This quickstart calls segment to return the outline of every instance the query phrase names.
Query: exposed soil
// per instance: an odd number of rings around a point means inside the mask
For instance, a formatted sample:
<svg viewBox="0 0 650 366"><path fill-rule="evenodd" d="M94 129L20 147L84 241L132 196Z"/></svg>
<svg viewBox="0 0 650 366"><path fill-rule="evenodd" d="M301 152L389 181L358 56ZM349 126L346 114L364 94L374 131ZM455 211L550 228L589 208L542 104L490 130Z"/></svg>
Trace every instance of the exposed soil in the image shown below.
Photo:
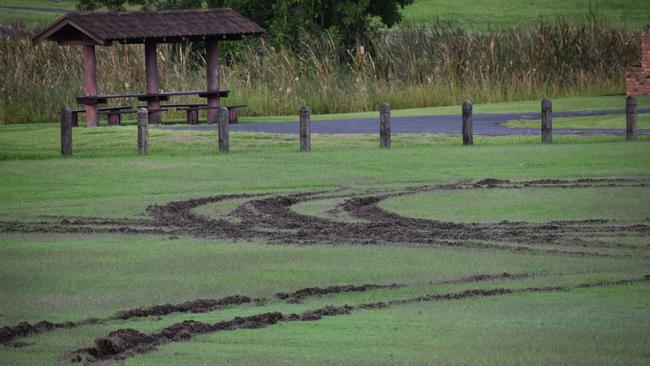
<svg viewBox="0 0 650 366"><path fill-rule="evenodd" d="M532 287L520 289L497 288L491 289L474 289L451 293L439 294L431 294L415 298L372 303L355 306L346 305L342 306L328 306L323 308L307 311L301 314L291 314L287 315L277 312L264 313L246 317L237 317L231 320L211 324L190 320L174 324L156 333L147 334L131 329L121 329L110 333L105 337L96 338L93 346L73 351L72 360L78 362L82 361L91 362L112 359L121 360L132 356L136 354L150 351L156 347L167 343L187 340L198 334L210 333L238 329L251 329L268 327L283 321L316 321L325 316L347 315L356 310L370 310L421 302L457 300L480 297L497 296L520 293L565 291L574 288L586 288L627 284L642 282L650 282L650 274L642 278L613 281L605 281L581 284L574 287L565 286L545 287Z"/></svg>
<svg viewBox="0 0 650 366"><path fill-rule="evenodd" d="M350 314L354 310L353 306L346 305L342 306L336 306L328 305L326 307L314 310L305 311L300 315L296 314L292 314L287 317L287 320L292 320L309 321L320 320L324 316L333 316Z"/></svg>
<svg viewBox="0 0 650 366"><path fill-rule="evenodd" d="M193 313L203 313L223 309L224 306L233 305L239 305L253 302L254 300L246 296L235 295L220 299L201 299L189 301L179 304L165 304L122 311L117 314L113 319L120 319L124 320L137 317L160 316L167 315L171 313L184 313L188 312Z"/></svg>
<svg viewBox="0 0 650 366"><path fill-rule="evenodd" d="M340 293L349 292L363 292L376 289L392 289L406 286L402 284L378 285L374 284L366 284L358 286L350 285L343 285L324 287L312 287L301 289L291 293L279 292L275 295L280 299L290 303L299 303L304 299L308 297L320 296Z"/></svg>
<svg viewBox="0 0 650 366"><path fill-rule="evenodd" d="M25 321L19 323L13 326L6 326L0 327L0 344L7 346L19 346L23 344L15 342L16 338L42 333L50 330L57 329L72 328L83 325L96 324L100 324L104 321L94 318L90 318L79 322L51 322L44 320L31 324Z"/></svg>
<svg viewBox="0 0 650 366"><path fill-rule="evenodd" d="M179 304L160 304L120 311L114 316L106 319L90 318L75 322L70 321L66 322L56 323L45 320L32 324L23 321L13 326L0 327L0 344L15 347L28 345L15 341L18 338L41 333L54 329L71 328L92 324L102 324L107 321L158 316L163 316L175 313L203 313L221 310L225 307L247 304L263 305L266 300L262 298L251 298L247 296L234 295L218 299L200 299L187 301ZM308 297L321 296L347 292L363 292L378 289L394 289L408 286L404 284L384 284L340 285L324 287L311 287L300 289L290 293L280 292L276 294L278 298L289 303L299 303ZM544 275L540 273L529 273L517 274L504 273L500 274L480 274L448 280L434 282L430 284L453 284L510 279L514 280Z"/></svg>
<svg viewBox="0 0 650 366"><path fill-rule="evenodd" d="M70 321L59 323L55 323L44 320L33 324L26 322L21 322L13 326L8 326L0 327L0 344L9 346L16 345L16 338L42 333L53 329L72 328L92 324L102 324L107 321L116 320L125 320L136 318L154 316L162 316L174 313L201 313L214 311L223 309L226 306L239 305L251 303L257 303L264 299L253 299L246 296L235 295L219 299L200 299L188 301L180 304L164 304L138 308L121 311L114 316L106 319L90 318L75 322Z"/></svg>
<svg viewBox="0 0 650 366"><path fill-rule="evenodd" d="M266 327L284 319L280 312L271 312L245 317L237 317L231 320L211 324L190 320L174 324L156 333L146 334L130 328L117 330L110 333L105 337L96 338L93 346L75 351L72 355L72 361L82 361L91 362L109 359L124 359L139 353L143 353L154 349L158 346L168 342L185 341L198 334L239 329L252 329Z"/></svg>
<svg viewBox="0 0 650 366"><path fill-rule="evenodd" d="M431 284L457 284L479 282L485 281L506 280L515 280L529 278L536 276L543 275L540 273L529 273L513 274L506 272L499 274L481 274L464 277L448 280L441 281L431 282Z"/></svg>
<svg viewBox="0 0 650 366"><path fill-rule="evenodd" d="M489 242L518 243L517 251L527 251L526 245L561 243L568 237L586 238L598 236L650 235L650 224L628 224L606 220L556 221L543 224L504 221L496 224L461 223L409 218L380 209L377 204L387 198L424 191L458 189L513 189L532 187L574 188L624 186L648 186L650 181L641 179L582 179L569 181L556 179L547 179L517 182L487 177L474 183L467 182L429 186L422 186L382 192L367 192L351 193L343 191L333 191L298 193L270 196L266 194L240 194L215 196L171 202L163 205L153 205L147 208L148 219L61 218L57 221L23 222L0 222L0 231L7 232L161 234L174 238L183 235L234 240L261 241L269 243L312 244L325 243L427 245L504 249L498 245L490 246ZM345 212L360 222L342 222L319 217L301 215L290 208L297 203L330 197L349 197L337 209ZM194 209L205 204L232 199L247 200L224 218L210 218L195 214ZM569 255L599 255L593 251L568 251L556 249L546 252ZM534 251L544 250L537 247Z"/></svg>

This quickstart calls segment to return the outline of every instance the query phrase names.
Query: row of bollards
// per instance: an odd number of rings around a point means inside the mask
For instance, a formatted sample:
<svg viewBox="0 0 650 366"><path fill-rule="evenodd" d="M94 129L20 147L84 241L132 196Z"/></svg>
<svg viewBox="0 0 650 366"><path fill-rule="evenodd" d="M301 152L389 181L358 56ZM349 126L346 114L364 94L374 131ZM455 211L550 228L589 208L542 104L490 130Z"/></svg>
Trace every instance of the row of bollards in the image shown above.
<svg viewBox="0 0 650 366"><path fill-rule="evenodd" d="M67 108L61 112L61 154L65 156L72 156L72 130L73 118L71 110ZM137 110L137 130L138 152L142 155L148 154L149 137L148 132L148 111L145 107ZM299 112L299 129L300 151L306 152L311 150L310 109L304 105ZM218 112L218 138L219 152L224 153L229 153L229 116L227 107L219 107ZM390 106L384 102L380 107L379 126L380 148L391 148ZM553 139L552 130L552 100L544 99L541 104L541 137L543 143L551 143ZM462 105L462 137L463 145L473 145L473 106L471 101L467 100ZM638 138L636 123L636 99L629 95L626 99L626 139L631 142Z"/></svg>
<svg viewBox="0 0 650 366"><path fill-rule="evenodd" d="M541 103L541 138L543 143L552 143L553 138L552 127L552 101L549 99L543 99ZM629 95L626 99L626 140L631 141L637 140L638 136L636 125L636 117L637 113L636 106L636 99ZM472 102L468 100L463 103L462 108L462 136L464 145L473 145L473 132L472 109Z"/></svg>
<svg viewBox="0 0 650 366"><path fill-rule="evenodd" d="M140 155L144 155L148 154L149 146L149 141L148 124L149 114L147 108L140 108L137 112L137 141L138 151ZM73 119L71 110L67 108L61 111L61 154L64 156L72 156L72 131ZM229 117L227 108L220 107L218 113L218 121L219 149L221 153L229 153Z"/></svg>
<svg viewBox="0 0 650 366"><path fill-rule="evenodd" d="M67 108L61 111L61 154L64 156L72 156L72 131L73 119L71 110ZM139 154L144 155L148 154L148 144L149 140L148 133L148 112L146 108L140 108L137 112L137 142Z"/></svg>

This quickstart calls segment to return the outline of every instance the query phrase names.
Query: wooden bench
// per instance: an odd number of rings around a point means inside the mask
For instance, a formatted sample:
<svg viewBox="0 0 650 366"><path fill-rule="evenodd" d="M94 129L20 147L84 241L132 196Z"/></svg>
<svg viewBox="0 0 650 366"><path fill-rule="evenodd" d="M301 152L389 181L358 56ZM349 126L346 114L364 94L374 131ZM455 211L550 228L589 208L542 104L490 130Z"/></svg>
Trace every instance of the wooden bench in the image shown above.
<svg viewBox="0 0 650 366"><path fill-rule="evenodd" d="M181 105L177 106L177 110L183 110L187 112L187 124L194 124L198 123L199 117L199 110L213 109L204 104L190 104L186 105ZM237 105L228 105L224 106L228 109L229 117L229 124L238 124L238 110L241 108L245 108L248 106L245 104L239 104Z"/></svg>
<svg viewBox="0 0 650 366"><path fill-rule="evenodd" d="M237 105L228 105L224 106L228 109L229 115L229 124L237 124L238 122L238 110L242 108L246 108L249 107L245 104L239 104Z"/></svg>
<svg viewBox="0 0 650 366"><path fill-rule="evenodd" d="M120 106L116 107L106 107L98 108L98 113L108 115L108 125L119 125L121 122L121 114L128 110L132 108L131 106ZM85 113L85 109L73 109L71 114L72 126L74 127L78 127L78 113Z"/></svg>
<svg viewBox="0 0 650 366"><path fill-rule="evenodd" d="M168 104L164 105L161 105L161 108L175 108L178 110L183 110L187 111L186 120L188 124L197 124L199 121L199 115L198 110L200 106L205 106L205 104Z"/></svg>

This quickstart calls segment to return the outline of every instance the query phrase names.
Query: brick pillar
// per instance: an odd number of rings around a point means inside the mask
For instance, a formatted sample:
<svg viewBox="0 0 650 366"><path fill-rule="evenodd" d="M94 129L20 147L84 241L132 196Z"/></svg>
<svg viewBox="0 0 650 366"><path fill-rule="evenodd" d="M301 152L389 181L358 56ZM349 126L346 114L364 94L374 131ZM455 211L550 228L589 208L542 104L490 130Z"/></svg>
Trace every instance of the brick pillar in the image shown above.
<svg viewBox="0 0 650 366"><path fill-rule="evenodd" d="M647 31L641 35L641 64L639 64L629 67L626 72L626 92L627 96L637 96L650 95L650 31Z"/></svg>
<svg viewBox="0 0 650 366"><path fill-rule="evenodd" d="M646 76L650 76L650 31L646 31L642 36L642 43L641 47L642 51L642 59L641 64L643 71Z"/></svg>

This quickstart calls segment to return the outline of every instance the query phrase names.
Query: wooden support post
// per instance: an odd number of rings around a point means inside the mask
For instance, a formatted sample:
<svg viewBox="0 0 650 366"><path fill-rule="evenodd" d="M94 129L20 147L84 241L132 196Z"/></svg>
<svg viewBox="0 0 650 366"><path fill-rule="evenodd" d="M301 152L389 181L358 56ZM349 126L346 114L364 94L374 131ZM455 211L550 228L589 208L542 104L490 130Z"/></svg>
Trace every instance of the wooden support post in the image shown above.
<svg viewBox="0 0 650 366"><path fill-rule="evenodd" d="M299 129L300 147L300 151L310 151L311 144L310 143L310 109L304 105L300 110L299 117Z"/></svg>
<svg viewBox="0 0 650 366"><path fill-rule="evenodd" d="M629 95L626 99L626 140L631 141L637 140L638 136L637 135L637 105L635 97Z"/></svg>
<svg viewBox="0 0 650 366"><path fill-rule="evenodd" d="M228 109L225 107L220 107L218 110L218 127L219 149L221 153L229 153L229 122Z"/></svg>
<svg viewBox="0 0 650 366"><path fill-rule="evenodd" d="M108 124L109 126L113 126L120 125L121 123L121 113L118 111L114 111L116 112L109 112L108 115Z"/></svg>
<svg viewBox="0 0 650 366"><path fill-rule="evenodd" d="M473 145L473 106L471 101L467 99L462 105L462 129L463 145Z"/></svg>
<svg viewBox="0 0 650 366"><path fill-rule="evenodd" d="M86 96L97 96L96 68L96 62L95 47L92 45L83 45L83 52L84 84L84 91ZM99 122L98 108L97 103L92 103L88 104L85 104L87 127L93 127L98 126Z"/></svg>
<svg viewBox="0 0 650 366"><path fill-rule="evenodd" d="M229 123L232 124L238 124L238 108L236 107L234 107L229 109Z"/></svg>
<svg viewBox="0 0 650 366"><path fill-rule="evenodd" d="M138 136L138 151L140 155L144 155L148 154L148 124L149 114L147 108L139 108L137 114Z"/></svg>
<svg viewBox="0 0 650 366"><path fill-rule="evenodd" d="M62 156L72 156L72 113L70 109L66 108L61 111L61 152Z"/></svg>
<svg viewBox="0 0 650 366"><path fill-rule="evenodd" d="M152 42L145 42L145 54L146 88L147 94L159 94L159 76L158 71L156 43ZM151 111L150 122L154 124L159 124L161 120L159 109L160 109L160 100L147 100L147 109Z"/></svg>
<svg viewBox="0 0 650 366"><path fill-rule="evenodd" d="M205 40L206 50L206 65L207 87L207 91L212 92L219 91L220 89L219 54L219 50L217 38L209 38ZM219 95L211 95L207 97L207 119L208 123L217 123L220 103L220 99Z"/></svg>
<svg viewBox="0 0 650 366"><path fill-rule="evenodd" d="M72 127L78 127L78 112L72 112L71 115L71 123Z"/></svg>
<svg viewBox="0 0 650 366"><path fill-rule="evenodd" d="M198 108L193 108L191 107L187 109L187 124L198 124L199 120L199 113Z"/></svg>
<svg viewBox="0 0 650 366"><path fill-rule="evenodd" d="M390 114L390 105L386 103L382 103L380 107L380 148L390 148L391 144Z"/></svg>
<svg viewBox="0 0 650 366"><path fill-rule="evenodd" d="M542 143L551 143L553 138L552 133L552 103L550 99L543 99L541 105L541 127Z"/></svg>

